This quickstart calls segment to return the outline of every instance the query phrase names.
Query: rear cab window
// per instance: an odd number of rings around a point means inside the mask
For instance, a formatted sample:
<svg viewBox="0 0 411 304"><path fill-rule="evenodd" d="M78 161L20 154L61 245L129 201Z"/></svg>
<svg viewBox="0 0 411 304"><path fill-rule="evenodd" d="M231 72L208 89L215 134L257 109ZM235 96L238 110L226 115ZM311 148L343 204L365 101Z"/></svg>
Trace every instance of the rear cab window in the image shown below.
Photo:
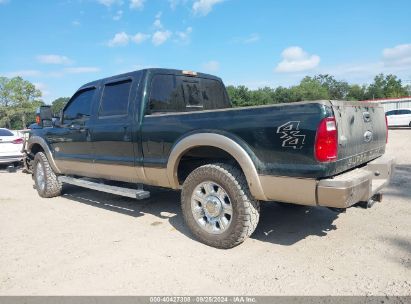
<svg viewBox="0 0 411 304"><path fill-rule="evenodd" d="M174 75L159 74L154 76L151 81L149 100L146 114L158 114L173 113L205 110L222 109L231 107L227 94L223 85L220 81L214 79L199 77L193 77Z"/></svg>

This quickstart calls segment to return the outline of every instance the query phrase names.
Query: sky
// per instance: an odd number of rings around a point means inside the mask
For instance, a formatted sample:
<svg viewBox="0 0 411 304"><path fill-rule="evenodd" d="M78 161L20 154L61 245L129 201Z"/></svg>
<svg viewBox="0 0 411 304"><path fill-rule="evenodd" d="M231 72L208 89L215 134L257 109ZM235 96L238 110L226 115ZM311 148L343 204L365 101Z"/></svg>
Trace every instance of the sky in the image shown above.
<svg viewBox="0 0 411 304"><path fill-rule="evenodd" d="M384 1L354 0L327 1L283 0L45 0L0 0L0 76L12 77L20 76L32 82L42 91L44 100L48 103L59 97L70 97L82 84L98 79L135 70L152 67L171 68L209 73L221 77L226 85L245 85L252 89L267 86L290 86L298 83L304 76L326 73L351 83L370 83L377 73L392 73L397 75L407 84L411 84L411 0Z"/></svg>

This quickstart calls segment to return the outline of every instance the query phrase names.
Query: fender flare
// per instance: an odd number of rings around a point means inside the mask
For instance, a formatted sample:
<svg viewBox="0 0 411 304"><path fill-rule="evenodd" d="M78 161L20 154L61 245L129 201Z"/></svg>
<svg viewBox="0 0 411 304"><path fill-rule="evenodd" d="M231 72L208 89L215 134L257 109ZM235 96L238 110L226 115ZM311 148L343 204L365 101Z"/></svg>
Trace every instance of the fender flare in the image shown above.
<svg viewBox="0 0 411 304"><path fill-rule="evenodd" d="M30 153L33 145L36 144L40 145L44 151L50 164L50 165L55 173L61 173L56 164L50 149L48 145L45 140L41 137L37 136L33 136L29 138L28 141L27 151Z"/></svg>
<svg viewBox="0 0 411 304"><path fill-rule="evenodd" d="M177 174L180 161L185 152L195 147L206 146L210 146L222 149L233 157L237 161L245 175L250 191L254 198L261 200L267 200L263 190L257 170L249 154L236 142L232 139L222 135L213 133L195 133L197 134L190 135L184 138L174 146L170 154L167 165L167 176L171 187L174 189L180 188Z"/></svg>

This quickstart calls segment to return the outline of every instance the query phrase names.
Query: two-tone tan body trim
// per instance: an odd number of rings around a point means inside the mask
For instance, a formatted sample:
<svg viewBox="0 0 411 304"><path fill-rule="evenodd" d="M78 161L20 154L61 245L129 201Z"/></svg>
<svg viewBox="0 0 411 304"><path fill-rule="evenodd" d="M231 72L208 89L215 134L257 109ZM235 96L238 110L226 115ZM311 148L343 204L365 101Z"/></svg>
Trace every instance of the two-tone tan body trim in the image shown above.
<svg viewBox="0 0 411 304"><path fill-rule="evenodd" d="M316 179L300 178L279 176L263 175L259 175L259 177L265 196L267 200L299 204L303 205L307 205L316 206L316 189L318 181Z"/></svg>
<svg viewBox="0 0 411 304"><path fill-rule="evenodd" d="M249 154L235 141L223 135L212 133L198 133L186 137L179 141L170 154L167 167L167 176L171 187L177 190L180 186L177 174L178 172L178 166L181 159L185 152L195 147L210 146L222 149L233 157L238 163L243 171L248 183L248 185L252 195L257 199L262 200L267 200L265 195L255 166Z"/></svg>
<svg viewBox="0 0 411 304"><path fill-rule="evenodd" d="M58 168L50 150L48 146L42 138L34 136L29 139L28 145L29 153L34 144L39 144L45 152L54 171L59 174L70 174L132 182L140 182L146 184L176 189L181 187L178 177L178 167L182 158L190 149L198 147L215 147L223 150L232 156L240 166L247 180L251 194L258 200L269 201L276 201L315 206L316 205L340 208L346 208L359 201L368 200L388 183L394 170L394 160L389 157L380 157L370 162L363 168L351 170L328 179L319 180L315 179L264 175L259 175L251 158L245 149L233 140L220 134L208 133L197 133L184 138L173 148L168 161L167 168L133 167L127 167L115 165L105 165L101 167L101 173L96 175L91 168L99 164L59 160L60 168Z"/></svg>

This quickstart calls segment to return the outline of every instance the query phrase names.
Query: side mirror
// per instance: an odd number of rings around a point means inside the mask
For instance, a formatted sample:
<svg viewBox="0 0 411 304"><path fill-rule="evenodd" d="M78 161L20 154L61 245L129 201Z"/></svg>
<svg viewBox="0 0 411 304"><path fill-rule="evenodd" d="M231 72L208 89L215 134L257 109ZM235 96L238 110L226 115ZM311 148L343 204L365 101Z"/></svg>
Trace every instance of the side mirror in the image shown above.
<svg viewBox="0 0 411 304"><path fill-rule="evenodd" d="M55 127L60 127L61 123L60 125L60 117L53 117L52 120L52 126Z"/></svg>
<svg viewBox="0 0 411 304"><path fill-rule="evenodd" d="M48 127L52 126L52 114L51 107L49 106L41 106L37 109L36 114L36 123L41 127Z"/></svg>

